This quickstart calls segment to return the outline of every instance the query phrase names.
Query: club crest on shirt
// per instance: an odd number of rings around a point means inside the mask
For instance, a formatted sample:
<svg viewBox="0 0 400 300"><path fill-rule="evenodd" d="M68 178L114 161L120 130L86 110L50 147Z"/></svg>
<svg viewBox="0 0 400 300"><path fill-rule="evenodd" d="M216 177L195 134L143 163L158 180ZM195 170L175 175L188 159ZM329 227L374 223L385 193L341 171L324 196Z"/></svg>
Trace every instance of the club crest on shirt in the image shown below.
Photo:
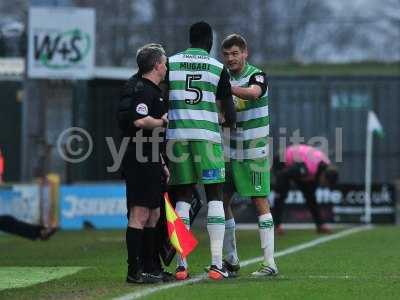
<svg viewBox="0 0 400 300"><path fill-rule="evenodd" d="M136 112L141 115L147 115L148 113L148 108L146 104L142 103L138 104L136 108Z"/></svg>
<svg viewBox="0 0 400 300"><path fill-rule="evenodd" d="M260 83L264 83L264 76L262 75L256 75L255 78L256 81Z"/></svg>

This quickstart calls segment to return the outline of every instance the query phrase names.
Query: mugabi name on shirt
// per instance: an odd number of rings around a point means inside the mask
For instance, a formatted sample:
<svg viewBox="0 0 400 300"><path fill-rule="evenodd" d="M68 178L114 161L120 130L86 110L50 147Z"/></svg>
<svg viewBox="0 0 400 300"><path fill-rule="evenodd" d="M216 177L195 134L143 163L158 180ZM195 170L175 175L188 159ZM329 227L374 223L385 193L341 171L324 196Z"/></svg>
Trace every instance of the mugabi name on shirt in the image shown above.
<svg viewBox="0 0 400 300"><path fill-rule="evenodd" d="M209 56L205 50L196 48L190 48L186 50L170 57L168 61L169 103L169 111L168 115L169 121L168 127L166 135L168 140L205 140L217 143L221 143L221 136L218 121L218 108L216 102L216 98L218 87L223 69L223 65L215 59ZM228 86L229 82L227 78Z"/></svg>

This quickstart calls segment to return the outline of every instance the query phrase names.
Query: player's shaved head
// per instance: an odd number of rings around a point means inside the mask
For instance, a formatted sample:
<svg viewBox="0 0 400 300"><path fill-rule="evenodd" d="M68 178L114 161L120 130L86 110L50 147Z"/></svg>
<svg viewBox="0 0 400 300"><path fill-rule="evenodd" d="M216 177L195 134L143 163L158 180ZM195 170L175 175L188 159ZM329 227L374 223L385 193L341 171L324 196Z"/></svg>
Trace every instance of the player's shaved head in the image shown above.
<svg viewBox="0 0 400 300"><path fill-rule="evenodd" d="M235 33L228 35L222 42L222 46L221 44L222 49L228 49L234 46L237 46L242 51L247 49L247 44L246 40L240 35Z"/></svg>
<svg viewBox="0 0 400 300"><path fill-rule="evenodd" d="M192 47L200 48L204 49L208 52L210 51L212 46L213 34L211 26L207 23L203 21L195 23L190 27L189 37L189 40Z"/></svg>

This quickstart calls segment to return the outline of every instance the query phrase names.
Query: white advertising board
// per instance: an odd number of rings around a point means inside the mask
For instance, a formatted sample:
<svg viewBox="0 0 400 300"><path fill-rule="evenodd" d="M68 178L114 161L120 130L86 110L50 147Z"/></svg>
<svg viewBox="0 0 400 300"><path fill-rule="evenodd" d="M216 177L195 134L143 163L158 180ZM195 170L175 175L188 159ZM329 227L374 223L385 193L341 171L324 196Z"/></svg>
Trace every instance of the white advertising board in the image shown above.
<svg viewBox="0 0 400 300"><path fill-rule="evenodd" d="M94 9L87 8L51 7L31 7L29 11L28 52L28 76L31 78L54 79L88 79L93 76L95 53L95 13Z"/></svg>

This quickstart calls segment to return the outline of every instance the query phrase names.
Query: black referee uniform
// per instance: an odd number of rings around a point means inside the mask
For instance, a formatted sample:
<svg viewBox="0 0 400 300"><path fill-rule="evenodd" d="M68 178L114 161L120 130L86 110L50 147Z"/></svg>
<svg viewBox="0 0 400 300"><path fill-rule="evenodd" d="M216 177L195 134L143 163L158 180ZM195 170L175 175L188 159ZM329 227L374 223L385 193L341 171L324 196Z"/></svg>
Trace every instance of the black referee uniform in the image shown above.
<svg viewBox="0 0 400 300"><path fill-rule="evenodd" d="M160 89L156 84L137 73L128 80L123 91L118 114L119 124L125 138L130 138L127 150L122 161L122 174L126 182L127 214L128 221L131 208L137 206L153 209L159 208L162 203L162 195L165 189L163 167L160 156L163 145L163 136L152 139L154 129L148 130L139 128L134 125L135 121L149 116L159 120L167 112L167 108ZM155 265L154 258L158 252L156 246L157 233L155 228L145 227L142 231L128 226L127 233L128 259L128 272L132 274L142 272L149 274L158 273L159 266Z"/></svg>
<svg viewBox="0 0 400 300"><path fill-rule="evenodd" d="M129 217L129 207L136 206L142 206L152 209L160 207L162 200L162 194L164 186L160 180L163 176L162 165L160 155L163 145L161 141L159 142L151 139L154 130L147 130L143 129L142 134L143 138L148 138L148 141L139 141L131 140L128 145L122 164L123 175L126 182L126 190L128 213ZM162 97L162 93L160 88L148 79L140 77L140 74L135 74L128 82L125 88L125 93L127 97L127 108L125 112L128 116L120 120L124 129L123 132L124 137L132 138L137 136L141 128L134 126L134 121L149 116L158 119L168 111ZM142 157L146 158L146 162L138 160ZM153 144L158 142L157 147Z"/></svg>

